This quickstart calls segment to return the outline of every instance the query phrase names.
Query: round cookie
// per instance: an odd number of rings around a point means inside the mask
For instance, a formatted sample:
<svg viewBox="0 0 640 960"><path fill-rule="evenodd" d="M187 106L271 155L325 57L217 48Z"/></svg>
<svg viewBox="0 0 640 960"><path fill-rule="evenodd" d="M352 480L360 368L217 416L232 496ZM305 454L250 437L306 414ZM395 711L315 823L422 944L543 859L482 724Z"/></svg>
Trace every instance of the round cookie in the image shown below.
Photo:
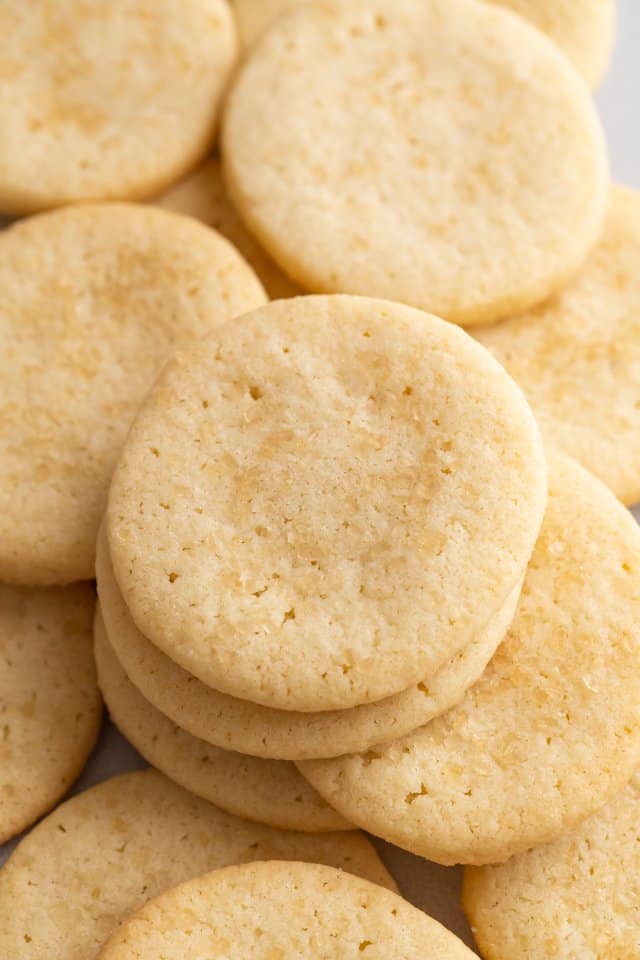
<svg viewBox="0 0 640 960"><path fill-rule="evenodd" d="M551 461L549 504L539 540L528 569L516 617L509 634L482 677L458 706L414 733L368 753L334 760L304 762L300 768L327 800L353 822L413 852L440 863L496 863L533 846L548 842L579 824L623 789L640 761L640 674L637 667L640 644L637 627L640 611L640 532L633 518L601 483L570 460L554 456Z"/></svg>
<svg viewBox="0 0 640 960"><path fill-rule="evenodd" d="M91 646L91 629L95 595L90 585L80 584L63 589L26 590L0 584L0 844L19 833L50 809L63 796L80 773L96 741L101 721L101 701L97 685Z"/></svg>
<svg viewBox="0 0 640 960"><path fill-rule="evenodd" d="M16 216L82 200L135 199L153 194L183 175L205 155L214 140L221 100L237 54L235 30L228 4L220 0L120 0L116 7L108 0L44 4L37 0L5 0L0 7L0 53L5 81L0 98L0 211Z"/></svg>
<svg viewBox="0 0 640 960"><path fill-rule="evenodd" d="M428 677L479 635L516 587L537 536L546 498L546 464L536 425L520 391L490 355L458 328L408 307L364 298L333 296L278 300L221 328L168 363L134 422L111 483L106 526L114 572L128 609L141 632L181 666L216 690L271 707L309 712L345 708L393 695Z"/></svg>
<svg viewBox="0 0 640 960"><path fill-rule="evenodd" d="M636 958L640 946L640 778L637 774L623 793L577 829L552 843L522 854L499 866L468 868L465 872L463 902L475 936L486 960L522 960L556 958L567 960Z"/></svg>
<svg viewBox="0 0 640 960"><path fill-rule="evenodd" d="M3 360L0 381L0 456L3 466L0 487L0 580L28 586L59 584L94 577L95 542L111 474L132 418L168 354L175 348L265 301L264 292L250 267L224 238L189 218L150 207L121 204L102 204L72 207L19 222L0 234L0 356Z"/></svg>
<svg viewBox="0 0 640 960"><path fill-rule="evenodd" d="M598 476L628 505L640 500L640 192L620 187L614 188L602 238L573 282L543 306L474 332L516 379L526 393L548 442L569 453Z"/></svg>
<svg viewBox="0 0 640 960"><path fill-rule="evenodd" d="M369 949L374 960L391 960L402 956L403 960L471 960L474 955L457 937L399 896L368 881L324 865L271 861L228 867L186 882L149 902L118 929L100 952L98 960L145 960L161 953L163 960L183 960L186 946L190 960L239 960L248 956L260 960L294 956L303 960L342 960Z"/></svg>
<svg viewBox="0 0 640 960"><path fill-rule="evenodd" d="M100 606L109 642L130 680L155 707L189 733L219 747L259 757L295 760L334 756L364 750L376 744L393 739L422 725L458 702L466 691L481 675L505 634L515 612L521 587L520 582L505 607L478 639L465 648L431 678L385 700L344 710L310 713L276 710L219 693L182 669L141 634L130 616L117 585L108 553L105 530L102 526L98 539L97 572Z"/></svg>
<svg viewBox="0 0 640 960"><path fill-rule="evenodd" d="M234 817L183 790L157 772L151 770L114 777L64 803L24 838L0 873L0 956L27 960L87 960L94 956L123 919L142 906L147 900L188 879L214 869L241 862L279 859L323 862L363 876L395 891L396 887L371 845L360 832L314 835L277 830Z"/></svg>
<svg viewBox="0 0 640 960"><path fill-rule="evenodd" d="M352 826L329 807L298 772L293 764L283 761L260 759L220 749L194 737L174 724L147 701L128 679L108 642L99 610L95 626L95 650L99 683L111 718L121 732L148 761L186 789L236 815L280 828L310 832L348 830Z"/></svg>
<svg viewBox="0 0 640 960"><path fill-rule="evenodd" d="M262 249L246 228L229 199L222 177L220 160L215 156L185 179L172 187L153 202L160 207L193 217L216 229L234 245L255 271L270 298L275 299L297 295L300 291L285 275L273 261Z"/></svg>
<svg viewBox="0 0 640 960"><path fill-rule="evenodd" d="M564 51L591 88L595 88L604 74L612 51L615 26L615 0L488 0L510 9L526 18L551 37Z"/></svg>
<svg viewBox="0 0 640 960"><path fill-rule="evenodd" d="M222 137L225 178L231 197L253 235L302 288L318 292L360 293L408 303L465 325L489 322L543 300L572 277L599 236L606 205L608 171L603 133L587 89L566 58L542 33L499 7L470 0L354 0L348 3L306 4L280 20L262 37L239 73L226 106Z"/></svg>

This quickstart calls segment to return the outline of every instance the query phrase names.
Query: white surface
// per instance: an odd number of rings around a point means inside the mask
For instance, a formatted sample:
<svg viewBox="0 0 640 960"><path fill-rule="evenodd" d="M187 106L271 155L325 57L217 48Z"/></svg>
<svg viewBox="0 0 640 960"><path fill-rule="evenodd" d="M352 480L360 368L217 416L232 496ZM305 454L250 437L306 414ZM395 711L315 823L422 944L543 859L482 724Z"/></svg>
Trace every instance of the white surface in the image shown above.
<svg viewBox="0 0 640 960"><path fill-rule="evenodd" d="M610 72L596 98L607 130L613 175L616 180L640 189L640 0L619 0L619 18L617 48ZM460 870L437 867L381 842L380 852L399 883L404 894L413 902L444 923L473 946L471 936L459 906ZM74 791L79 791L116 773L139 768L145 765L142 760L111 726L107 725L96 750ZM0 863L4 862L17 840L0 849ZM636 512L640 521L640 507Z"/></svg>

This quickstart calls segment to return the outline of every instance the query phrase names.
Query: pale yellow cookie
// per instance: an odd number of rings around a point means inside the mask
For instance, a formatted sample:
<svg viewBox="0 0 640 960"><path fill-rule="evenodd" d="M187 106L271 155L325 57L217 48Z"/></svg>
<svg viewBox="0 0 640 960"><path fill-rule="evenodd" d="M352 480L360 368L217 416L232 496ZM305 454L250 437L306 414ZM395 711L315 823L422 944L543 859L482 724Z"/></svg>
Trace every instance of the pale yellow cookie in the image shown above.
<svg viewBox="0 0 640 960"><path fill-rule="evenodd" d="M555 456L551 462L549 503L541 534L526 576L518 611L510 632L484 674L459 705L421 729L386 746L353 757L303 763L300 768L329 802L357 825L439 863L497 863L532 846L548 842L575 827L624 788L640 761L640 634L640 530L629 513L601 483L573 462Z"/></svg>
<svg viewBox="0 0 640 960"><path fill-rule="evenodd" d="M204 156L214 140L221 100L236 57L235 27L228 4L222 0L111 0L69 0L59 3L36 0L4 0L0 7L0 57L3 81L0 91L0 211L13 215L29 213L79 200L134 199L155 193L183 175Z"/></svg>
<svg viewBox="0 0 640 960"><path fill-rule="evenodd" d="M522 854L499 866L466 869L464 885L464 907L485 960L558 960L635 960L640 954L640 776L636 775L624 792L575 831L552 843Z"/></svg>
<svg viewBox="0 0 640 960"><path fill-rule="evenodd" d="M263 250L246 228L228 197L223 181L219 159L215 156L185 179L175 185L155 200L155 204L164 208L193 217L216 229L234 245L256 272L271 300L297 295L300 291L286 276Z"/></svg>
<svg viewBox="0 0 640 960"><path fill-rule="evenodd" d="M576 279L546 304L498 324L474 331L480 341L501 361L525 391L547 440L572 455L598 476L628 505L640 500L640 193L618 186L613 191L603 236Z"/></svg>
<svg viewBox="0 0 640 960"><path fill-rule="evenodd" d="M597 86L607 68L613 45L615 26L615 0L488 0L514 11L526 18L547 34L563 49L579 72L593 89ZM260 0L254 0L254 5L261 6Z"/></svg>
<svg viewBox="0 0 640 960"><path fill-rule="evenodd" d="M351 825L332 810L303 778L291 762L260 759L221 749L194 737L173 723L144 698L128 679L107 639L99 610L95 626L95 650L99 683L112 720L124 735L148 761L186 789L236 815L280 828L312 832L348 830Z"/></svg>
<svg viewBox="0 0 640 960"><path fill-rule="evenodd" d="M0 585L0 844L19 833L45 813L65 794L84 766L97 738L101 717L101 701L97 685L91 645L91 629L95 595L89 585L79 584L65 589L23 589Z"/></svg>
<svg viewBox="0 0 640 960"><path fill-rule="evenodd" d="M367 952L373 960L469 960L475 956L457 937L399 896L368 881L325 865L270 861L229 867L186 882L149 902L118 929L99 954L99 960L153 960L161 955L163 960L191 960L270 960L294 957L304 960L342 960Z"/></svg>
<svg viewBox="0 0 640 960"><path fill-rule="evenodd" d="M222 236L188 218L150 207L125 204L99 204L68 208L22 221L0 234L0 462L0 580L25 585L49 585L94 577L95 542L111 473L133 416L171 350L265 301L265 294L251 268Z"/></svg>
<svg viewBox="0 0 640 960"><path fill-rule="evenodd" d="M477 681L505 634L514 614L521 587L520 582L505 607L478 639L465 648L428 681L424 681L390 698L341 711L310 713L276 710L219 693L180 667L140 633L127 609L114 577L103 526L98 538L97 573L101 610L110 645L131 681L155 707L189 733L219 747L260 757L295 760L335 756L365 750L373 745L393 739L422 725L458 702L471 684Z"/></svg>
<svg viewBox="0 0 640 960"><path fill-rule="evenodd" d="M226 183L235 204L257 239L296 282L310 291L358 293L409 303L464 325L488 322L545 299L574 275L599 235L606 204L608 171L603 133L587 88L565 57L541 32L499 7L470 0L353 0L347 3L306 4L276 22L255 47L238 75L227 104L222 139Z"/></svg>
<svg viewBox="0 0 640 960"><path fill-rule="evenodd" d="M153 770L117 776L67 801L24 838L0 873L0 957L7 960L91 960L120 922L152 897L190 878L226 865L256 860L279 859L320 862L344 869L395 891L396 887L371 845L360 832L313 835L278 830L234 817L185 791Z"/></svg>
<svg viewBox="0 0 640 960"><path fill-rule="evenodd" d="M429 677L473 640L504 605L520 579L538 532L546 499L546 463L535 423L520 391L491 356L460 329L408 307L364 298L333 296L278 300L220 329L167 364L131 429L110 488L107 530L115 577L139 631L180 665L216 690L271 707L307 712L345 708L385 698Z"/></svg>

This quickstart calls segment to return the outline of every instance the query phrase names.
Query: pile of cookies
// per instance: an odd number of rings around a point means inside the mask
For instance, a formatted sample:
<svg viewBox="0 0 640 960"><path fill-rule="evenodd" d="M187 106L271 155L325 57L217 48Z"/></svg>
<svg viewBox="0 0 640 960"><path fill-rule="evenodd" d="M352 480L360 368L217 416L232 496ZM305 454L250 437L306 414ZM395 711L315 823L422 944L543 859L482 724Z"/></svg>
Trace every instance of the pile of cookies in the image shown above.
<svg viewBox="0 0 640 960"><path fill-rule="evenodd" d="M122 960L283 956L472 957L463 942L404 900L362 830L440 865L466 864L463 904L486 959L639 957L640 530L626 507L640 499L640 193L610 183L605 138L590 93L605 69L613 36L614 3L499 0L159 0L51 4L10 0L1 5L0 213L16 220L0 233L0 582L0 843L16 836L49 811L0 869L0 957ZM58 806L88 759L98 738L103 700L115 725L154 769L113 778Z"/></svg>

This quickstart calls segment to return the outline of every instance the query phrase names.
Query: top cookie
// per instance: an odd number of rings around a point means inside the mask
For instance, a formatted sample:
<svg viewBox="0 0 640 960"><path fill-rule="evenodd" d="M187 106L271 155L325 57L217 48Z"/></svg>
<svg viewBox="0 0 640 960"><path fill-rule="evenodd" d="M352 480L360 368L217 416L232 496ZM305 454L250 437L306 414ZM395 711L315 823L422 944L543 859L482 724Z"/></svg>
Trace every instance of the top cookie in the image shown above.
<svg viewBox="0 0 640 960"><path fill-rule="evenodd" d="M166 366L133 426L111 485L107 528L115 576L138 629L180 665L216 690L269 706L302 711L338 709L384 698L428 677L479 634L504 605L523 572L545 510L546 470L537 428L520 391L488 353L455 326L401 305L362 298L334 296L279 300L220 329Z"/></svg>
<svg viewBox="0 0 640 960"><path fill-rule="evenodd" d="M141 400L171 349L264 302L266 297L253 271L226 240L194 220L150 207L122 204L98 204L71 207L21 221L0 235L0 463L0 580L21 585L48 585L93 578L95 542L110 477L120 446Z"/></svg>
<svg viewBox="0 0 640 960"><path fill-rule="evenodd" d="M294 280L310 291L360 293L408 303L465 325L491 321L544 299L573 275L598 237L605 209L608 181L605 142L589 93L564 55L535 28L499 7L470 0L354 0L348 3L307 4L277 21L255 47L238 76L226 108L222 141L226 180L232 198L253 234Z"/></svg>
<svg viewBox="0 0 640 960"><path fill-rule="evenodd" d="M99 960L155 960L161 953L163 960L184 960L186 948L190 960L269 960L294 956L300 960L343 960L368 950L373 960L472 960L474 954L453 934L399 896L368 881L324 865L276 861L268 861L224 868L187 882L149 902L118 929L99 954Z"/></svg>
<svg viewBox="0 0 640 960"><path fill-rule="evenodd" d="M506 367L526 393L547 441L571 454L609 486L624 503L632 504L640 500L640 193L620 187L613 188L603 235L576 278L560 293L537 308L473 333Z"/></svg>
<svg viewBox="0 0 640 960"><path fill-rule="evenodd" d="M597 86L605 71L613 45L615 22L615 0L488 0L510 9L525 17L550 36L566 53L578 71L592 88Z"/></svg>
<svg viewBox="0 0 640 960"><path fill-rule="evenodd" d="M350 821L417 854L440 863L496 863L572 829L623 789L640 761L640 674L638 670L640 601L640 531L632 516L600 482L570 460L554 456L550 463L549 501L541 534L529 565L516 617L505 640L480 680L452 710L403 738L365 753L331 760L305 762L299 766L323 796Z"/></svg>
<svg viewBox="0 0 640 960"><path fill-rule="evenodd" d="M236 57L236 38L231 13L225 0L134 0L46 3L36 0L5 0L0 6L0 54L5 82L0 91L0 212L19 215L79 200L134 199L156 193L196 164L213 143L222 95Z"/></svg>

